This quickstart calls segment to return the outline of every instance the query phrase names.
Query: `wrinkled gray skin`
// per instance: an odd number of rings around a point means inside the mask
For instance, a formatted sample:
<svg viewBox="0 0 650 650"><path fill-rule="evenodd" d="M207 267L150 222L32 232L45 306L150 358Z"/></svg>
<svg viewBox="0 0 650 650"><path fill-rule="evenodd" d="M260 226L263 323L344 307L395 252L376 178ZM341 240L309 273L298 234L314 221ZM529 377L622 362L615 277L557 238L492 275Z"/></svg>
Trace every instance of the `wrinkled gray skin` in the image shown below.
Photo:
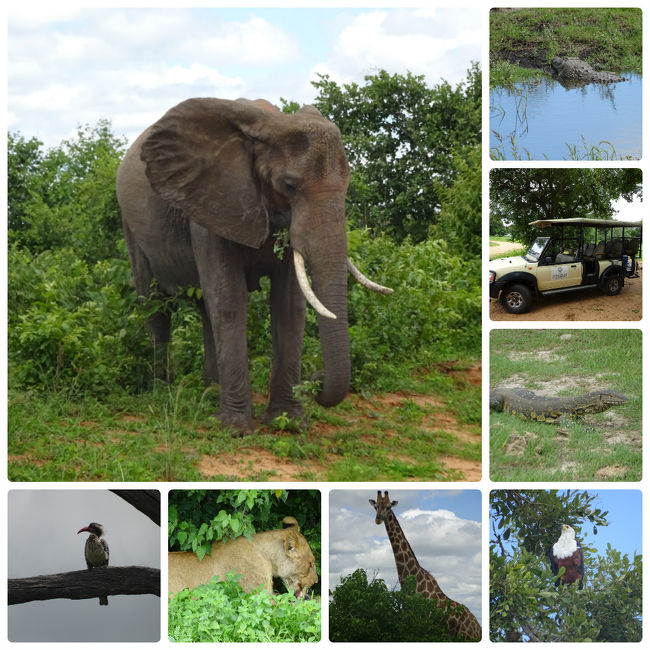
<svg viewBox="0 0 650 650"><path fill-rule="evenodd" d="M601 83L605 84L614 83L625 81L626 79L615 73L606 71L597 71L589 64L576 57L568 57L564 59L558 57L554 57L551 62L551 67L557 74L559 79L565 83L571 85L584 85L590 83Z"/></svg>
<svg viewBox="0 0 650 650"><path fill-rule="evenodd" d="M117 173L117 192L136 290L140 296L149 296L154 278L159 291L173 296L179 287L200 286L205 356L204 379L220 383L220 407L217 417L237 435L250 433L253 429L246 337L247 292L257 289L260 276L269 276L273 355L269 402L264 418L265 423L284 412L293 417L303 417L302 409L292 390L299 382L306 300L298 287L292 249L285 250L282 261L273 253L274 233L288 227L291 248L300 252L309 266L314 293L337 319L318 318L324 365L323 385L316 401L325 406L337 405L349 390L350 368L347 316L347 250L344 203L349 180L349 168L338 129L312 107L304 107L294 115L284 114L265 101L202 99L190 99L171 109L135 141L126 154ZM170 314L161 312L151 316L148 326L152 343L161 345L170 341Z"/></svg>

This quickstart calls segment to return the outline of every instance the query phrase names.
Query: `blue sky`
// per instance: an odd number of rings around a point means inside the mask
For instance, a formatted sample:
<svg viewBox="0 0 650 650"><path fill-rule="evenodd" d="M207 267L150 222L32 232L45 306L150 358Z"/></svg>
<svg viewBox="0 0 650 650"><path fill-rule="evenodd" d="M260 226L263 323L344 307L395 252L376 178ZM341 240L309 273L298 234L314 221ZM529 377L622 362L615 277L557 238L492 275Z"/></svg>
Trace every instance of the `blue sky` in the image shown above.
<svg viewBox="0 0 650 650"><path fill-rule="evenodd" d="M390 499L399 501L394 511L421 565L434 576L447 596L468 606L481 622L481 605L481 496L478 490L434 490L390 489ZM377 491L370 489L334 490L330 493L329 546L329 572L330 590L335 588L341 578L360 568L365 569L370 579L375 575L384 580L389 588L399 587L394 559L385 526L375 524L375 512L368 499L376 499Z"/></svg>
<svg viewBox="0 0 650 650"><path fill-rule="evenodd" d="M277 104L280 97L308 104L316 95L310 82L320 73L327 74L338 83L363 82L363 77L384 68L390 72L424 74L430 86L445 80L455 86L465 78L467 68L481 57L482 16L478 8L448 9L424 2L422 8L347 8L346 3L332 8L161 8L74 8L56 3L38 5L29 1L14 4L8 15L8 127L28 137L36 136L50 147L73 135L80 124L94 124L101 118L111 119L116 135L126 135L130 140L173 105L192 96L265 98Z"/></svg>
<svg viewBox="0 0 650 650"><path fill-rule="evenodd" d="M596 548L599 554L604 554L608 543L613 547L632 559L635 550L639 553L643 553L642 544L642 496L640 490L586 490L591 494L598 495L593 505L609 513L606 517L610 526L597 528L597 535L593 535L593 525L587 523L582 529L580 534L583 541Z"/></svg>
<svg viewBox="0 0 650 650"><path fill-rule="evenodd" d="M632 559L635 551L639 554L643 552L642 541L642 496L640 490L617 490L613 489L593 490L584 490L577 488L580 492L585 491L596 497L592 503L592 507L607 511L608 526L598 526L596 535L593 534L593 524L587 521L576 532L577 537L585 544L596 549L598 555L605 555L608 542L615 549ZM558 529L562 522L558 520Z"/></svg>

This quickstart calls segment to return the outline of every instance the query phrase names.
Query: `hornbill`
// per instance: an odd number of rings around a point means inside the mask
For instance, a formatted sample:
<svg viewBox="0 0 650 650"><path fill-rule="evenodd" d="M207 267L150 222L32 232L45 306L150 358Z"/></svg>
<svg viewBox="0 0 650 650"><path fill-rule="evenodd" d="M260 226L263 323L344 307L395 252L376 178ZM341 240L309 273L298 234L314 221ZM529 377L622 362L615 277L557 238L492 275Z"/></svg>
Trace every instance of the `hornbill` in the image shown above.
<svg viewBox="0 0 650 650"><path fill-rule="evenodd" d="M100 524L93 522L87 526L79 530L77 534L84 532L90 533L85 544L84 554L88 570L90 570L94 568L108 566L109 560L109 548L107 542L103 537L105 533L104 527ZM99 605L108 606L108 600L107 596L99 596Z"/></svg>

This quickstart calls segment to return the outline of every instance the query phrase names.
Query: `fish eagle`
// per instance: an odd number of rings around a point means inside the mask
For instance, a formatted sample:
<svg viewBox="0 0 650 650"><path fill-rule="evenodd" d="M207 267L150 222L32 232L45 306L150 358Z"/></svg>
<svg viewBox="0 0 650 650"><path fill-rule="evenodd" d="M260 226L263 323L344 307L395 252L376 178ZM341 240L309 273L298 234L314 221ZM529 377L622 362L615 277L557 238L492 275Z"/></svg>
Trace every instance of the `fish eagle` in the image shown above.
<svg viewBox="0 0 650 650"><path fill-rule="evenodd" d="M556 587L560 584L560 580L564 584L572 584L579 580L579 589L583 589L584 565L584 558L581 544L575 537L575 532L573 528L567 524L563 524L561 530L561 535L557 542L550 547L548 552L550 561L551 569L554 575L557 575L561 567L565 567L565 572L555 583Z"/></svg>

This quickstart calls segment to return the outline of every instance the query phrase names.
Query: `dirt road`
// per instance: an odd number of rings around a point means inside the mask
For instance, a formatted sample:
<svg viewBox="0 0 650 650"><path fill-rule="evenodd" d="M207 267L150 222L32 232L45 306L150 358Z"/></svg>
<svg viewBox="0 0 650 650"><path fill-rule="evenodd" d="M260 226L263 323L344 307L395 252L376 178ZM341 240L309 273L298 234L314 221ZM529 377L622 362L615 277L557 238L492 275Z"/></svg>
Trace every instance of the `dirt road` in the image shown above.
<svg viewBox="0 0 650 650"><path fill-rule="evenodd" d="M489 251L490 257L498 255L512 251L519 250L524 248L522 244L510 242L490 241Z"/></svg>
<svg viewBox="0 0 650 650"><path fill-rule="evenodd" d="M490 319L495 321L639 321L642 316L642 277L634 279L626 279L624 286L620 293L615 296L607 296L597 289L580 291L537 298L533 303L531 310L524 314L511 314L505 311L499 302L490 299L489 312Z"/></svg>

